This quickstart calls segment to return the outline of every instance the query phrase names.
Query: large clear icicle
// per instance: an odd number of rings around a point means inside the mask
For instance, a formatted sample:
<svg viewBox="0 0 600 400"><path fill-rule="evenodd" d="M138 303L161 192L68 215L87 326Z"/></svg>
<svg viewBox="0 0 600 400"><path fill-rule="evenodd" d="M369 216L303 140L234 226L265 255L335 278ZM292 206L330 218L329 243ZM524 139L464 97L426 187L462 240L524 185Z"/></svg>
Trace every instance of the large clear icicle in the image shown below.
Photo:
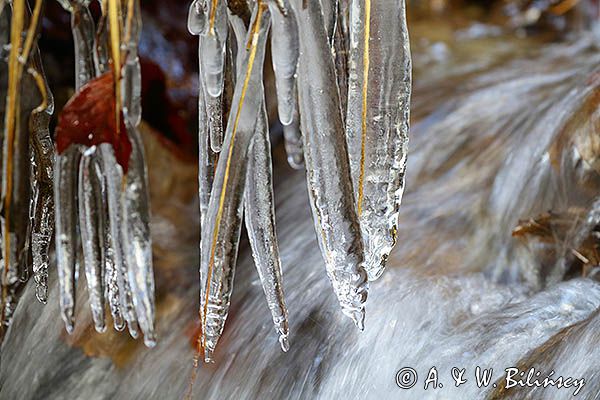
<svg viewBox="0 0 600 400"><path fill-rule="evenodd" d="M387 258L395 244L400 203L404 188L404 181L407 153L409 122L409 108L411 88L411 61L404 0L383 1L353 0L350 9L350 44L348 110L347 117L347 136L352 173L365 250L365 267L371 280L378 278L383 272Z"/></svg>
<svg viewBox="0 0 600 400"><path fill-rule="evenodd" d="M156 343L154 324L154 279L152 263L152 249L149 225L150 221L150 212L143 144L136 128L142 117L141 100L141 72L139 58L137 53L141 22L141 13L139 0L128 0L125 21L124 46L127 52L123 72L122 90L123 98L123 111L126 118L127 133L132 144L132 150L124 188L121 198L123 210L122 215L122 227L124 258L126 269L124 280L126 286L125 293L130 293L137 323L144 334L144 343L149 347L153 347ZM134 321L128 321L132 336L138 336ZM133 316L133 312L125 314Z"/></svg>
<svg viewBox="0 0 600 400"><path fill-rule="evenodd" d="M69 333L73 331L74 325L75 293L77 269L77 198L78 176L77 172L81 155L80 146L72 146L56 157L54 184L54 195L56 200L55 219L56 254L60 296L59 300L61 315Z"/></svg>
<svg viewBox="0 0 600 400"><path fill-rule="evenodd" d="M50 120L54 111L54 101L49 88L45 82L47 97L47 108L43 111L33 112L30 119L31 133L31 197L30 210L32 265L34 280L36 287L36 296L39 301L45 304L47 300L48 290L48 273L50 246L54 228L54 201L53 184L55 153L49 129ZM45 80L39 50L35 49L33 69Z"/></svg>
<svg viewBox="0 0 600 400"><path fill-rule="evenodd" d="M281 347L286 352L289 348L289 333L287 309L283 295L281 265L275 229L275 217L272 180L272 166L267 114L263 102L256 125L256 129L249 152L246 185L244 196L245 220L254 260L273 319L275 328L278 333ZM237 39L237 49L244 49L246 42L247 30L241 18L230 13L230 20ZM239 51L237 65L238 74L243 71L244 65L243 58L245 51ZM294 128L294 126L284 126L284 130L288 128Z"/></svg>
<svg viewBox="0 0 600 400"><path fill-rule="evenodd" d="M108 186L106 178L102 180L103 188L103 204L102 208L104 224L103 246L104 246L105 282L105 297L107 300L114 327L117 331L122 331L125 327L125 322L121 308L119 284L119 278L120 272L115 263L115 252L112 246L113 241L112 236L109 213L108 196ZM97 147L97 156L102 157L103 148Z"/></svg>
<svg viewBox="0 0 600 400"><path fill-rule="evenodd" d="M293 121L294 113L296 109L296 95L295 91L296 81L296 72L299 54L299 48L298 25L294 11L288 0L269 0L268 2L272 17L272 26L271 43L272 61L275 78L277 97L279 119L283 125L290 125Z"/></svg>
<svg viewBox="0 0 600 400"><path fill-rule="evenodd" d="M146 166L145 167L143 144L139 133L136 128L128 125L127 130L132 145L132 149L127 176L127 183L124 194L125 210L124 214L126 223L123 224L124 236L126 247L126 260L128 268L128 278L131 289L133 303L139 325L144 335L144 343L149 347L153 347L156 343L156 338L154 320L155 309L154 300L154 279L152 263L152 247L150 231L150 210Z"/></svg>
<svg viewBox="0 0 600 400"><path fill-rule="evenodd" d="M336 91L330 91L336 84L335 68L327 38L319 2L311 1L302 4L302 0L297 0L298 5L296 9L300 28L301 50L299 91L304 143L304 153L308 184L314 222L319 242L325 261L327 272L344 313L354 320L357 326L362 330L364 323L364 304L366 300L368 288L367 276L363 267L364 253L354 199L339 99Z"/></svg>
<svg viewBox="0 0 600 400"><path fill-rule="evenodd" d="M268 10L262 2L258 2L255 8L246 50L243 69L237 80L223 147L217 166L207 214L202 232L203 238L201 252L201 286L203 326L201 342L204 353L205 361L211 361L214 350L223 330L225 320L228 314L240 233L248 147L254 133L258 114L262 106L263 90L262 74L266 41L270 22Z"/></svg>
<svg viewBox="0 0 600 400"><path fill-rule="evenodd" d="M211 148L209 121L205 99L205 89L202 81L203 79L201 57L201 46L199 41L198 60L199 74L198 103L198 140L199 144L198 165L199 169L198 174L199 191L200 231L202 231L208 208L214 175L216 159L216 154ZM191 34L195 35L199 35L203 32L204 26L205 13L204 8L199 8L205 5L203 0L196 0L191 4L188 16L188 29ZM203 308L203 300L201 300L200 315L201 320L203 320L202 314ZM200 268L200 282L203 282L202 268ZM205 237L201 235L201 241L200 248L202 248L202 241ZM202 40L201 36L198 41Z"/></svg>
<svg viewBox="0 0 600 400"><path fill-rule="evenodd" d="M102 241L104 233L103 226L103 216L102 202L103 198L102 175L95 158L96 147L91 147L84 152L81 158L79 166L79 191L78 195L79 207L79 222L84 262L84 266L89 296L89 301L95 328L99 332L104 332L106 328L105 320L104 273L103 245Z"/></svg>
<svg viewBox="0 0 600 400"><path fill-rule="evenodd" d="M110 234L109 240L112 241L108 244L112 250L113 267L115 270L110 272L116 274L116 278L118 289L120 311L126 321L130 333L133 338L137 338L139 334L137 322L128 275L127 259L125 249L128 244L123 232L123 227L127 221L124 217L124 208L122 192L123 174L121 167L117 162L112 146L107 143L103 143L98 146L102 155L102 168L105 179L105 185L108 208L108 222Z"/></svg>
<svg viewBox="0 0 600 400"><path fill-rule="evenodd" d="M258 119L254 136L248 158L248 166L244 198L245 212L245 222L256 268L257 269L279 339L283 351L288 351L289 347L288 337L289 333L287 309L284 298L282 282L281 262L276 234L273 189L272 165L267 113L263 103Z"/></svg>

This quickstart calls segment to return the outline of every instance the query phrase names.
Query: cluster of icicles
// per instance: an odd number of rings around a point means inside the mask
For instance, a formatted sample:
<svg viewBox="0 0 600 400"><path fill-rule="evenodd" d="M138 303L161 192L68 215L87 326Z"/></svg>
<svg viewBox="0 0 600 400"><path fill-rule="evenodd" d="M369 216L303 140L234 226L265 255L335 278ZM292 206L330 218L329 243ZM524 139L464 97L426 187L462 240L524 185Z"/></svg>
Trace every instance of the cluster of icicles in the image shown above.
<svg viewBox="0 0 600 400"><path fill-rule="evenodd" d="M411 66L404 0L193 0L187 22L189 31L199 37L199 197L201 220L199 353L210 362L228 315L242 222L246 225L254 260L283 350L288 350L288 315L283 295L281 264L276 236L271 153L263 79L265 52L269 36L279 112L290 166L305 169L315 228L329 278L344 313L363 329L369 280L379 278L396 240L398 213L404 186L411 84ZM106 303L116 330L127 328L134 338L142 331L146 345L154 345L154 292L147 183L143 150L137 127L141 118L140 91L140 67L137 51L140 23L140 0L101 0L102 15L96 27L88 8L89 0L58 0L71 15L76 61L76 93L60 115L53 147L48 127L53 110L52 96L46 83L36 43L43 0L37 0L31 12L25 0L0 1L0 45L9 45L8 82L3 148L3 226L2 321L7 325L14 310L16 292L32 267L38 300L46 302L51 239L54 230L62 317L69 332L73 330L78 264L84 267L94 325L99 332L106 330ZM95 97L101 103L111 97L113 113L101 127L88 123L80 112L94 113L96 105L77 105ZM24 93L38 93L33 99L19 99L20 87ZM73 139L69 129L84 137Z"/></svg>
<svg viewBox="0 0 600 400"><path fill-rule="evenodd" d="M201 218L200 303L201 332L198 348L210 362L228 315L242 220L246 227L254 260L283 350L288 350L288 316L282 289L282 274L275 227L269 130L263 82L263 66L269 31L279 117L284 129L285 146L291 166L299 168L305 165L315 228L329 278L343 311L359 328L363 328L369 280L379 278L396 239L398 212L403 190L407 151L411 72L410 54L404 0L255 0L193 0L189 11L188 30L199 37L199 190Z"/></svg>
<svg viewBox="0 0 600 400"><path fill-rule="evenodd" d="M55 238L61 314L68 332L73 332L78 266L83 265L95 329L100 333L106 330L106 304L110 312L115 329L122 331L126 325L133 338L143 333L146 346L155 345L154 308L154 289L146 169L141 139L137 128L141 119L141 72L137 51L141 20L139 0L105 0L101 2L102 16L96 27L88 6L91 0L58 0L70 14L76 60L75 93L59 117L53 146L48 126L54 108L52 96L46 82L36 42L41 20L42 0L36 0L31 11L25 0L13 0L2 4L2 45L9 49L7 98L3 134L3 225L2 322L5 327L9 325L20 284L27 279L30 265L33 272L38 300L45 304L48 294L48 270L52 234Z"/></svg>

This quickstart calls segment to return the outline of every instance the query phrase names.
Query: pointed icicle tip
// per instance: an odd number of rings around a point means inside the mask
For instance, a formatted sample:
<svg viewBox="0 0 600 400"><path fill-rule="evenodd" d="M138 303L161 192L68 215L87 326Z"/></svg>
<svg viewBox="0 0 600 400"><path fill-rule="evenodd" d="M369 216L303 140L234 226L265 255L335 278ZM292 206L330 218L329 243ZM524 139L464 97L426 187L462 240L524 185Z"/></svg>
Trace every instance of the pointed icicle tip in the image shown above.
<svg viewBox="0 0 600 400"><path fill-rule="evenodd" d="M107 329L106 324L102 323L102 324L95 325L95 328L96 332L101 333L107 332L106 331Z"/></svg>
<svg viewBox="0 0 600 400"><path fill-rule="evenodd" d="M130 335L133 339L138 339L139 337L139 327L137 323L138 322L132 321L128 323L128 328Z"/></svg>
<svg viewBox="0 0 600 400"><path fill-rule="evenodd" d="M288 352L290 348L289 340L287 335L280 335L279 340L280 345L283 352Z"/></svg>
<svg viewBox="0 0 600 400"><path fill-rule="evenodd" d="M348 315L353 321L356 326L361 332L364 331L365 309L361 308L357 310L351 311Z"/></svg>
<svg viewBox="0 0 600 400"><path fill-rule="evenodd" d="M65 328L68 334L72 334L74 330L74 322L72 317L70 316L63 316L63 319L65 323Z"/></svg>
<svg viewBox="0 0 600 400"><path fill-rule="evenodd" d="M155 347L157 343L157 340L155 332L151 331L153 332L149 332L144 335L144 343L146 347L151 348Z"/></svg>
<svg viewBox="0 0 600 400"><path fill-rule="evenodd" d="M214 357L213 354L214 354L213 350L207 349L209 348L204 348L204 359L205 363L215 363Z"/></svg>
<svg viewBox="0 0 600 400"><path fill-rule="evenodd" d="M124 320L120 319L114 321L114 326L115 330L120 332L124 330L125 328L125 324Z"/></svg>

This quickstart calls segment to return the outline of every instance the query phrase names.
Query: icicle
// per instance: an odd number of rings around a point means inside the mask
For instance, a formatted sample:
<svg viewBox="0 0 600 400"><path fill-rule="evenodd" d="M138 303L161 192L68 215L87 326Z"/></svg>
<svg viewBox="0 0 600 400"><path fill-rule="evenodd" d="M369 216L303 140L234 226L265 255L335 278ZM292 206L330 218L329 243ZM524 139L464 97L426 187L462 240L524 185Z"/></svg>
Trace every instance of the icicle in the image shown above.
<svg viewBox="0 0 600 400"><path fill-rule="evenodd" d="M141 102L141 69L137 52L141 22L139 0L128 0L125 21L125 36L122 47L126 49L126 59L122 71L123 112L127 120L127 131L120 134L128 134L133 148L126 177L124 191L121 195L122 207L122 227L124 259L126 270L124 280L127 305L132 301L134 309L126 314L126 318L129 314L128 323L131 335L137 338L137 322L144 335L144 342L149 347L155 346L156 342L154 327L154 280L152 264L152 252L149 226L150 222L146 170L141 139L135 127L139 124L142 115ZM132 320L134 312L138 322Z"/></svg>
<svg viewBox="0 0 600 400"><path fill-rule="evenodd" d="M133 148L127 174L127 184L125 190L125 210L126 222L123 226L127 253L128 276L131 287L133 302L140 327L144 335L144 343L149 347L153 347L156 343L154 323L154 278L152 264L152 248L150 232L150 211L146 168L144 160L143 145L139 132L134 128L128 125L128 132Z"/></svg>
<svg viewBox="0 0 600 400"><path fill-rule="evenodd" d="M128 275L128 269L126 255L124 247L129 245L124 237L122 225L127 223L123 215L124 209L122 192L123 174L122 170L115 157L113 147L107 143L103 143L98 146L102 155L102 168L105 179L105 185L108 208L108 223L110 231L109 245L112 250L113 269L112 274L116 274L116 280L118 288L120 311L127 323L131 336L137 339L138 335L136 318Z"/></svg>
<svg viewBox="0 0 600 400"><path fill-rule="evenodd" d="M34 64L30 73L33 77L36 73L43 80L47 96L47 106L45 110L40 112L33 112L30 119L31 135L31 191L30 214L31 233L32 267L36 289L36 296L39 301L45 304L47 300L48 288L47 284L50 244L54 229L54 198L53 189L54 161L55 157L54 148L49 130L49 123L54 110L54 103L52 95L45 79L38 48L33 55Z"/></svg>
<svg viewBox="0 0 600 400"><path fill-rule="evenodd" d="M283 125L284 141L288 164L295 169L301 169L304 165L299 110L297 91L296 75L299 53L299 35L296 17L293 9L288 1L271 0L269 4L273 18L271 41L273 67L276 79L276 87L278 99L278 110L279 118Z"/></svg>
<svg viewBox="0 0 600 400"><path fill-rule="evenodd" d="M299 105L296 103L292 121L288 126L283 125L284 144L287 156L288 165L295 169L300 169L304 167L304 162L302 138L302 133L300 124Z"/></svg>
<svg viewBox="0 0 600 400"><path fill-rule="evenodd" d="M350 72L347 123L347 137L358 211L365 248L365 267L371 280L378 278L383 272L386 261L396 241L398 214L403 191L408 141L409 108L411 88L411 63L404 0L383 1L353 0L350 13Z"/></svg>
<svg viewBox="0 0 600 400"><path fill-rule="evenodd" d="M58 0L65 10L69 11L71 15L71 25L75 47L75 67L76 71L75 76L75 87L78 89L95 76L92 54L94 42L94 36L95 32L93 19L88 8L89 1L83 0Z"/></svg>
<svg viewBox="0 0 600 400"><path fill-rule="evenodd" d="M95 327L98 332L104 332L106 328L105 320L104 280L103 249L102 239L103 235L102 188L102 176L95 159L96 147L91 147L84 152L79 165L79 220L86 278L89 296L89 300Z"/></svg>
<svg viewBox="0 0 600 400"><path fill-rule="evenodd" d="M211 0L211 6L209 12L209 27L200 33L203 39L201 42L201 58L204 81L208 94L213 97L217 97L221 95L223 88L223 82L225 59L225 48L227 40L228 29L227 20L227 6L225 0Z"/></svg>
<svg viewBox="0 0 600 400"><path fill-rule="evenodd" d="M81 154L79 146L72 146L61 155L57 155L54 182L54 194L56 201L55 207L56 219L55 223L56 247L56 254L60 294L59 300L62 318L69 333L73 332L74 324L73 320L75 305L76 269L77 253L77 206L76 202L77 190L77 172Z"/></svg>
<svg viewBox="0 0 600 400"><path fill-rule="evenodd" d="M199 196L200 204L201 226L204 222L207 211L211 193L216 161L216 155L210 147L209 142L209 137L207 121L208 117L205 106L203 92L200 88L199 95L199 130L198 134L199 144Z"/></svg>
<svg viewBox="0 0 600 400"><path fill-rule="evenodd" d="M221 95L214 97L209 94L207 86L205 82L201 81L202 86L204 93L203 97L205 102L206 112L208 120L210 139L210 144L212 151L216 153L220 152L223 140L223 101L222 97L223 93ZM200 42L206 39L201 38Z"/></svg>
<svg viewBox="0 0 600 400"><path fill-rule="evenodd" d="M363 267L363 246L355 207L339 99L336 91L330 91L336 84L335 70L319 4L315 1L309 1L297 8L300 29L301 47L299 94L301 102L300 112L302 121L306 170L315 227L319 241L325 260L327 272L344 313L353 319L357 326L362 330L364 322L364 304L366 300L368 288L367 277Z"/></svg>
<svg viewBox="0 0 600 400"><path fill-rule="evenodd" d="M244 197L245 215L245 222L256 268L258 272L279 339L283 351L288 351L289 347L288 337L289 332L286 306L283 293L281 263L275 229L275 216L272 181L272 166L267 113L263 101L263 105L259 114L248 160L248 167Z"/></svg>
<svg viewBox="0 0 600 400"><path fill-rule="evenodd" d="M56 223L56 240L57 265L59 273L60 300L61 312L67 330L70 334L73 329L73 320L75 305L75 292L77 273L77 214L78 170L81 154L80 146L73 146L57 156L54 184ZM94 76L94 67L92 55L94 32L93 21L86 2L82 0L75 1L59 0L64 9L71 13L71 25L73 36L75 52L75 89L78 90Z"/></svg>
<svg viewBox="0 0 600 400"><path fill-rule="evenodd" d="M213 353L223 329L229 306L240 232L248 146L255 130L257 116L262 106L263 90L262 73L266 40L270 21L267 7L260 1L256 4L244 62L243 74L239 75L236 86L222 151L218 162L205 225L202 231L203 238L201 253L204 255L201 261L202 275L201 290L203 313L202 349L204 349L205 361L211 361Z"/></svg>
<svg viewBox="0 0 600 400"><path fill-rule="evenodd" d="M271 38L272 60L275 78L278 106L279 119L283 125L289 125L293 122L294 112L296 108L296 96L295 89L299 47L298 28L295 13L288 0L271 0L268 2L272 17L272 31ZM281 3L283 10L279 7L278 3Z"/></svg>
<svg viewBox="0 0 600 400"><path fill-rule="evenodd" d="M223 87L223 77L225 62L225 53L227 38L227 16L225 2L219 1L217 5L214 33L210 33L207 22L209 11L205 0L195 0L190 6L188 17L188 30L194 35L200 35L199 47L200 63L199 73L200 89L203 93L204 105L208 119L210 138L210 145L213 151L217 153L221 150L223 138L223 101L222 97Z"/></svg>
<svg viewBox="0 0 600 400"><path fill-rule="evenodd" d="M123 78L122 81L123 113L128 119L132 126L137 127L141 120L142 115L141 98L141 68L138 53L138 45L141 28L141 13L139 0L127 0L127 9L125 17L125 36L123 46L126 50L126 56L122 71Z"/></svg>
<svg viewBox="0 0 600 400"><path fill-rule="evenodd" d="M204 35L208 32L208 27L207 20L209 11L208 9L207 0L194 0L190 5L189 9L188 14L187 26L189 31L192 35Z"/></svg>
<svg viewBox="0 0 600 400"><path fill-rule="evenodd" d="M30 231L30 207L31 171L29 142L30 138L29 120L32 113L43 113L48 107L47 87L41 71L35 68L35 62L30 61L37 50L36 42L43 2L37 0L30 14L27 4L24 0L16 0L11 3L10 23L8 23L9 13L3 18L3 30L7 35L10 31L10 42L8 58L7 89L3 118L2 185L2 244L3 264L1 282L0 322L3 328L10 323L16 302L16 292L21 283L26 281L30 275L28 266ZM5 332L2 328L0 336Z"/></svg>
<svg viewBox="0 0 600 400"><path fill-rule="evenodd" d="M198 174L199 191L200 233L204 225L209 203L214 175L216 159L216 153L212 150L211 146L209 122L209 114L207 113L205 88L203 82L203 78L201 57L201 44L202 36L199 40L198 60L199 74L198 105L198 141L199 145L198 164L199 169ZM204 31L205 13L204 9L198 9L204 4L203 0L196 0L191 4L188 17L188 29L191 34L195 35L199 35ZM200 282L203 282L202 268L200 268ZM200 309L200 319L203 320L202 312L203 308L201 304ZM201 241L200 248L202 248L202 241L205 237L201 235Z"/></svg>
<svg viewBox="0 0 600 400"><path fill-rule="evenodd" d="M100 0L99 2L102 13L97 25L95 36L95 45L93 48L93 58L97 77L105 73L110 70L109 60L108 37L108 33L107 0Z"/></svg>
<svg viewBox="0 0 600 400"><path fill-rule="evenodd" d="M119 283L119 270L115 263L115 252L112 246L113 241L112 236L111 227L109 223L108 190L108 185L105 177L103 180L103 206L102 210L103 214L104 226L103 244L104 248L105 278L105 296L108 300L109 308L113 321L114 328L118 331L122 331L125 327L125 323L121 309ZM99 156L102 157L102 150L99 146L97 150Z"/></svg>

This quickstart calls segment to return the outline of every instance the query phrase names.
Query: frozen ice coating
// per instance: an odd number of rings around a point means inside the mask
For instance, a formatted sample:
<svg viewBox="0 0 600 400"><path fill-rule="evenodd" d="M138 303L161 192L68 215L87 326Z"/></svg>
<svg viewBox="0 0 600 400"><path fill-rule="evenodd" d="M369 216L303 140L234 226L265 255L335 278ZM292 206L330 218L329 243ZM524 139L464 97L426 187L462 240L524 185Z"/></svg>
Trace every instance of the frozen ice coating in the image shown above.
<svg viewBox="0 0 600 400"><path fill-rule="evenodd" d="M255 7L247 41L249 45L245 50L244 62L237 80L222 150L217 165L208 210L202 230L201 267L201 288L202 328L201 346L204 350L205 361L211 361L214 350L223 330L225 320L228 314L242 218L244 186L246 177L246 162L249 144L255 131L257 117L263 104L262 100L263 86L262 77L265 48L270 22L268 8L260 1Z"/></svg>
<svg viewBox="0 0 600 400"><path fill-rule="evenodd" d="M202 58L201 56L202 69L204 77L204 81L208 94L213 97L217 97L221 95L223 88L223 83L225 60L225 50L227 39L228 30L227 17L227 6L225 0L213 0L214 11L212 6L210 12L211 17L210 22L211 26L206 33L202 34L203 39L200 43Z"/></svg>
<svg viewBox="0 0 600 400"><path fill-rule="evenodd" d="M248 166L245 191L244 195L245 221L255 266L258 272L261 282L279 339L283 351L289 351L289 344L288 337L289 333L287 308L284 299L280 256L278 243L276 235L271 152L267 113L263 102L256 125L256 131L252 141L248 158Z"/></svg>
<svg viewBox="0 0 600 400"><path fill-rule="evenodd" d="M106 328L105 318L104 273L102 240L103 236L103 215L102 202L103 198L102 175L95 157L96 147L91 147L83 153L79 166L79 190L78 194L79 210L79 222L85 274L88 289L89 301L95 328L99 332L104 332Z"/></svg>
<svg viewBox="0 0 600 400"><path fill-rule="evenodd" d="M279 119L284 126L292 123L296 106L296 95L295 91L296 79L296 70L298 62L299 43L298 32L298 25L294 11L288 0L269 0L268 3L272 18L272 32L271 36L272 60L276 86ZM281 1L281 5L277 4Z"/></svg>
<svg viewBox="0 0 600 400"><path fill-rule="evenodd" d="M396 240L399 209L404 187L408 140L410 95L411 91L411 63L404 0L383 1L353 0L350 7L350 46L348 94L347 135L349 154L356 199L365 251L365 268L371 280L377 279L383 272L387 260Z"/></svg>
<svg viewBox="0 0 600 400"><path fill-rule="evenodd" d="M125 206L124 214L126 222L123 226L124 238L126 244L126 257L128 268L128 277L131 288L132 298L139 326L144 335L144 343L149 347L155 346L156 338L154 326L154 277L152 265L152 246L150 234L150 213L146 167L144 161L143 145L139 133L136 128L128 125L128 132L133 148L127 176L127 183L124 196Z"/></svg>
<svg viewBox="0 0 600 400"><path fill-rule="evenodd" d="M31 15L27 6L22 0L14 3L2 13L0 25L3 31L0 43L4 49L4 56L1 62L2 82L0 89L4 95L2 115L2 207L1 221L2 225L2 272L0 276L1 289L0 314L0 337L10 323L17 301L17 293L20 286L29 279L30 221L30 189L36 178L31 175L30 130L29 120L32 113L43 114L49 107L49 98L41 64L35 60L37 49L35 33L38 29L40 20L39 15L41 5L36 6L35 10Z"/></svg>
<svg viewBox="0 0 600 400"><path fill-rule="evenodd" d="M331 39L332 43L331 47L336 68L337 86L340 99L340 106L342 113L342 117L345 124L347 110L348 96L348 54L346 34L345 14L340 7L343 5L338 3L338 11L333 36Z"/></svg>
<svg viewBox="0 0 600 400"><path fill-rule="evenodd" d="M304 154L309 192L315 228L329 277L344 313L351 318L359 328L363 329L365 312L364 307L368 290L367 276L363 267L364 253L357 213L355 205L344 131L338 94L330 89L336 82L335 68L326 36L321 9L318 2L308 2L304 4L299 5L296 9L299 22L301 51L299 83L300 110L303 132ZM323 97L324 91L331 94Z"/></svg>
<svg viewBox="0 0 600 400"><path fill-rule="evenodd" d="M54 200L53 185L55 152L49 129L50 120L54 111L54 103L52 95L46 82L47 106L45 110L37 112L33 111L30 118L31 133L30 137L31 189L30 212L31 236L32 269L36 288L36 297L41 303L46 303L48 292L48 273L50 245L54 230ZM39 51L37 49L33 55L33 60L36 70L44 77Z"/></svg>

